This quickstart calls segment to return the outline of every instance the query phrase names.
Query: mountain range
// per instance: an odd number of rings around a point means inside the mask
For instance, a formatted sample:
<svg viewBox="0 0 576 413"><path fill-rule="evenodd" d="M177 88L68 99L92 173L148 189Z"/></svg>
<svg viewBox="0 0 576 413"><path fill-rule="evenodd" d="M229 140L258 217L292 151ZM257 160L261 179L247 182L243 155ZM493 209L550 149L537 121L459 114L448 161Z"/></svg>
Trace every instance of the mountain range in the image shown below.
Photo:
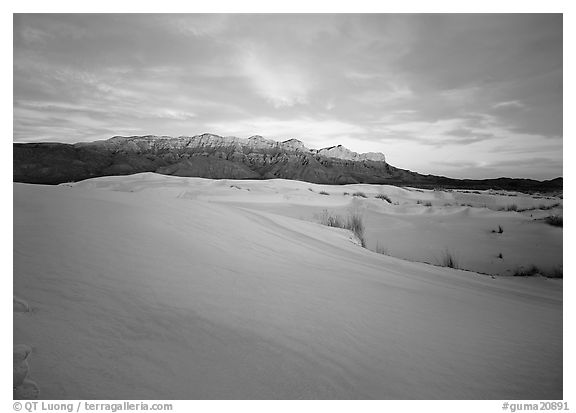
<svg viewBox="0 0 576 413"><path fill-rule="evenodd" d="M431 175L425 175L392 166L386 162L385 154L371 153L358 154L340 145L317 150L307 148L301 141L294 139L279 142L256 135L248 138L226 137L206 133L201 135L176 137L160 136L116 136L106 140L71 144L59 143L13 143L13 182L44 184L57 184L102 176L123 175L145 172L155 172L160 174L218 179L267 179L280 178L324 184L347 184L356 183L385 184L429 188L440 187L447 188L496 189L549 192L562 190L563 182L562 178L545 181L526 179L503 178L479 180L457 179Z"/></svg>

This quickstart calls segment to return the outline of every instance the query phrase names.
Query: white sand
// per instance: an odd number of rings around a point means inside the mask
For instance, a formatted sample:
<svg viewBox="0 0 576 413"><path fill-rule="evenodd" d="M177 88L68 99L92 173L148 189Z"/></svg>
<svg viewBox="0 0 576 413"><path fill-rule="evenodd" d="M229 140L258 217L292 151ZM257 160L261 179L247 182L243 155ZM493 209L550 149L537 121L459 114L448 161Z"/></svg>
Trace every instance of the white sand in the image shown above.
<svg viewBox="0 0 576 413"><path fill-rule="evenodd" d="M553 399L562 397L562 281L542 278L495 277L410 262L374 253L355 244L349 232L306 221L323 208L339 211L357 209L365 214L369 242L384 238L376 223L397 223L396 233L385 246L401 251L436 243L443 248L444 238L453 236L462 257L469 250L478 252L478 265L485 265L485 247L475 243L495 235L488 232L501 221L505 231L495 242L507 260L522 259L522 252L512 252L514 231L561 245L555 229L517 213L465 207L428 208L414 203L418 198L439 201L440 194L376 186L331 187L290 181L221 181L142 174L136 176L100 178L68 186L14 185L14 295L27 302L31 311L14 313L14 342L32 346L30 375L40 388L42 399L348 398L407 399ZM355 199L335 193L354 190L388 193L397 206L375 199ZM552 262L557 252L545 245L536 250ZM402 225L418 236L401 239ZM324 188L331 196L318 195ZM477 236L478 227L487 231Z"/></svg>

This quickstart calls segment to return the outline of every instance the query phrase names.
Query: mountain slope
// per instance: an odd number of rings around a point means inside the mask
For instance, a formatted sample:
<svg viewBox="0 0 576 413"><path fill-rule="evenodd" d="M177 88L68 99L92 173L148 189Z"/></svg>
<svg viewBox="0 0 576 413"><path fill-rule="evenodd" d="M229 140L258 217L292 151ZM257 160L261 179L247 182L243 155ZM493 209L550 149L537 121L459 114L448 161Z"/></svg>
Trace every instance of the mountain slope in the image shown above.
<svg viewBox="0 0 576 413"><path fill-rule="evenodd" d="M255 136L245 139L206 134L176 138L151 136L117 137L102 141L72 144L49 143L13 144L13 178L14 182L54 184L91 178L100 176L123 175L145 172L152 172L180 176L239 179L263 179L280 178L327 184L371 183L416 186L432 188L437 186L486 189L490 188L532 191L553 191L562 190L562 179L541 182L523 179L461 180L422 174L393 167L387 163L383 154L377 153L358 154L339 145L318 150L309 149L296 139L279 142Z"/></svg>

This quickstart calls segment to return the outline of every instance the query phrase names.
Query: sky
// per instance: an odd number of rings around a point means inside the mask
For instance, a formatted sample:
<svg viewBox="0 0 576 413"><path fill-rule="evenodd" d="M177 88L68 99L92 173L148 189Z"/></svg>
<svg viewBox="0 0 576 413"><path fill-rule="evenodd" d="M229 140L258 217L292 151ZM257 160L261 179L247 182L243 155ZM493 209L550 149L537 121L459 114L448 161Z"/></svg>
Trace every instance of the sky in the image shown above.
<svg viewBox="0 0 576 413"><path fill-rule="evenodd" d="M256 134L279 141L295 138L314 149L341 144L356 152L383 152L391 165L423 173L462 178L494 178L503 176L548 179L562 176L563 127L562 122L563 95L562 14L248 14L46 15L14 14L13 104L14 142L56 141L69 143L106 139L118 135L146 135L191 136L206 133L245 138Z"/></svg>

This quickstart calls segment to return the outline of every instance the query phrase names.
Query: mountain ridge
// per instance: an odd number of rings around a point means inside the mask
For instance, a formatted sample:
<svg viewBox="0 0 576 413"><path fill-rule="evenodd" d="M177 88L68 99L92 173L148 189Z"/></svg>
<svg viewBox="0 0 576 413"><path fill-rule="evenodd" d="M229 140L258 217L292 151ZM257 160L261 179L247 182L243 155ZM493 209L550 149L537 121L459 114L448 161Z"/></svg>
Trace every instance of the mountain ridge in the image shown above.
<svg viewBox="0 0 576 413"><path fill-rule="evenodd" d="M137 140L143 142L158 142L179 143L172 148L182 149L183 147L192 148L200 147L233 146L248 147L256 149L265 149L276 148L288 151L296 151L307 152L333 158L358 161L367 160L385 162L385 155L378 152L358 153L350 150L341 145L317 149L311 149L305 146L303 142L297 139L293 138L283 141L276 141L262 137L261 135L253 135L247 138L241 138L230 136L224 136L208 133L204 133L199 135L174 137L168 136L148 135L122 136L118 135L106 140L90 142L80 142L71 145L84 146L88 146L96 144L101 144L107 146L111 146L117 143Z"/></svg>
<svg viewBox="0 0 576 413"><path fill-rule="evenodd" d="M309 149L300 140L293 138L281 142L254 135L247 138L226 137L208 133L198 135L173 137L152 135L134 136L117 136L104 140L71 144L59 143L13 143L13 182L52 184L82 180L100 176L123 175L144 172L155 172L168 175L199 177L217 179L265 179L282 178L322 184L348 184L361 183L436 188L503 189L525 191L562 191L563 178L546 181L527 179L503 178L479 180L459 179L421 174L389 165L384 154L371 152L360 154L339 145L318 149Z"/></svg>

